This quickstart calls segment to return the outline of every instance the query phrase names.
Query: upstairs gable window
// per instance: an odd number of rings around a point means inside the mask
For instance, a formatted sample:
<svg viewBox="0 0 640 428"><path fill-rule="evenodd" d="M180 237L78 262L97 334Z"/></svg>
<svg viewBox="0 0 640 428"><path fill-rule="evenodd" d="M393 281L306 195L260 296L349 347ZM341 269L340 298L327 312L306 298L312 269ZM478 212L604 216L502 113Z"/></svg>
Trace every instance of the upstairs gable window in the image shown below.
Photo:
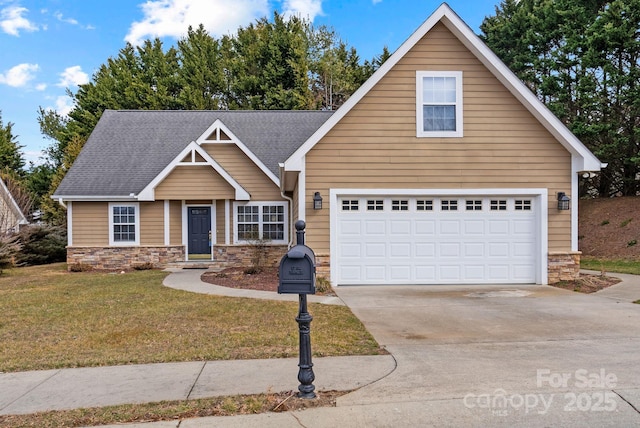
<svg viewBox="0 0 640 428"><path fill-rule="evenodd" d="M416 75L417 125L417 137L462 137L462 72L440 72L418 71Z"/></svg>

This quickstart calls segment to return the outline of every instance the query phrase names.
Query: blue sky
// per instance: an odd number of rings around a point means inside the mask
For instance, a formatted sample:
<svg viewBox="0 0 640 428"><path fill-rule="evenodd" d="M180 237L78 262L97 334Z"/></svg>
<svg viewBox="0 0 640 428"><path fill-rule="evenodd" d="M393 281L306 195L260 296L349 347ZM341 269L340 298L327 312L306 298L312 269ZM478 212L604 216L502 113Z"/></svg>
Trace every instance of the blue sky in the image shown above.
<svg viewBox="0 0 640 428"><path fill-rule="evenodd" d="M393 52L441 4L441 0L140 0L111 0L107 2L87 0L0 0L0 107L4 126L10 121L27 161L37 162L42 149L51 144L40 135L37 119L38 108L53 109L64 115L71 107L71 98L66 95L68 89L75 93L78 84L87 83L97 68L119 52L128 40L135 45L148 38L161 37L166 46L173 45L186 31L189 25L196 26L202 23L213 36L234 33L239 26L245 26L263 16L271 16L274 10L287 14L299 14L312 20L314 25L331 25L347 45L355 47L362 59L370 59L381 52L385 45ZM485 16L494 14L499 0L448 0L449 4L476 33Z"/></svg>

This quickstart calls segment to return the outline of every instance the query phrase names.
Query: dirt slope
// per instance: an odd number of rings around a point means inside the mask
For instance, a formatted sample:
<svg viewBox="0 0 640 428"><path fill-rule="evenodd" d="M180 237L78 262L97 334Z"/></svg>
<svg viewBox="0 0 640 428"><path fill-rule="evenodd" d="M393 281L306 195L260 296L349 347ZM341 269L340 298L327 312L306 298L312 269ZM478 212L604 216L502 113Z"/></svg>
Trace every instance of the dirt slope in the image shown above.
<svg viewBox="0 0 640 428"><path fill-rule="evenodd" d="M592 256L610 258L640 259L640 197L621 197L617 198L579 200L579 249L586 256Z"/></svg>

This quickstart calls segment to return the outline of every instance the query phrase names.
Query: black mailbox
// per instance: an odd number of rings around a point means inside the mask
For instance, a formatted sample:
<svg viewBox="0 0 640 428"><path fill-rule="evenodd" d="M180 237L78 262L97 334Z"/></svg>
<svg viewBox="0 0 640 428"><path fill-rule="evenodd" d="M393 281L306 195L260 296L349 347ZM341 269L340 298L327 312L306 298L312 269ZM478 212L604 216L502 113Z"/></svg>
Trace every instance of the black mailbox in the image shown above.
<svg viewBox="0 0 640 428"><path fill-rule="evenodd" d="M316 290L315 279L316 274L315 255L311 249L304 244L304 229L305 225L303 221L298 221L296 224L298 244L290 249L281 260L279 268L279 280L278 293L283 294L315 294Z"/></svg>

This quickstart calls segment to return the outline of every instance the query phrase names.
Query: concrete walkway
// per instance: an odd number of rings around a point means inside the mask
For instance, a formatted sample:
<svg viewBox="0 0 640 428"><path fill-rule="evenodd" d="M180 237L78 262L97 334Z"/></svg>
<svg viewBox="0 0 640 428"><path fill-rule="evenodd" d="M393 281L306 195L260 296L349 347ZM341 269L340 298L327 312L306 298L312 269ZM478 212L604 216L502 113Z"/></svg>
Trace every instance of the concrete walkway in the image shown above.
<svg viewBox="0 0 640 428"><path fill-rule="evenodd" d="M193 419L129 425L135 427L279 427L506 426L640 426L640 367L637 362L640 351L640 306L629 303L640 298L640 277L620 275L624 282L589 296L545 286L339 287L335 298L314 297L327 304L346 302L380 344L393 354L385 356L314 358L316 390L357 390L338 399L337 407L292 412ZM54 370L0 374L0 415L86 407L292 390L297 389L297 359L197 362ZM194 292L274 299L297 299L297 297L219 287L199 281L200 270L185 270L169 274L164 285ZM578 374L607 379L587 385L577 382ZM552 382L559 378L568 380L558 385Z"/></svg>

